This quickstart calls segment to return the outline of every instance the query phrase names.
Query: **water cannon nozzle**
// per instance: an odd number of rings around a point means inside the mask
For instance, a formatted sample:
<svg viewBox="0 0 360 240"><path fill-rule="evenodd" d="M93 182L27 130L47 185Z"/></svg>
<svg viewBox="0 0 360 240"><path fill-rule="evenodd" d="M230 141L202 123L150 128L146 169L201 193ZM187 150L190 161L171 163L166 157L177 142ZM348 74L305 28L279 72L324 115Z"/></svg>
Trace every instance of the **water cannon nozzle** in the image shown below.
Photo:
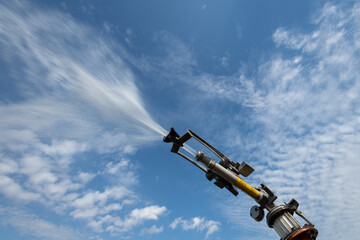
<svg viewBox="0 0 360 240"><path fill-rule="evenodd" d="M167 136L165 136L163 137L163 141L167 143L174 142L180 137L178 133L175 131L173 127L170 130L170 131Z"/></svg>

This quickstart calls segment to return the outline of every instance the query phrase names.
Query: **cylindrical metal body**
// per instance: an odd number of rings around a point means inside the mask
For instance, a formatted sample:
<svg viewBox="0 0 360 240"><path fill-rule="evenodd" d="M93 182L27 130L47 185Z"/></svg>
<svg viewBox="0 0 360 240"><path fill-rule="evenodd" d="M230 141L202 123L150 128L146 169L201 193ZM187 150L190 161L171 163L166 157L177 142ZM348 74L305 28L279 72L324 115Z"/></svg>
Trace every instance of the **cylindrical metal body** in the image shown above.
<svg viewBox="0 0 360 240"><path fill-rule="evenodd" d="M203 152L198 152L195 157L196 160L199 161L204 164L207 168L226 180L255 200L258 201L261 197L261 196L260 192L250 185L248 184L239 177L234 173L228 169L225 168L219 164L214 160L206 156L205 156Z"/></svg>
<svg viewBox="0 0 360 240"><path fill-rule="evenodd" d="M285 212L275 220L273 227L281 239L284 239L293 232L293 230L301 228L301 226L299 222L288 212L287 211Z"/></svg>
<svg viewBox="0 0 360 240"><path fill-rule="evenodd" d="M267 223L270 228L275 228L273 229L277 232L281 239L285 239L292 234L297 230L301 228L300 224L293 216L289 211L289 207L285 205L279 205L270 210L266 217L267 219Z"/></svg>

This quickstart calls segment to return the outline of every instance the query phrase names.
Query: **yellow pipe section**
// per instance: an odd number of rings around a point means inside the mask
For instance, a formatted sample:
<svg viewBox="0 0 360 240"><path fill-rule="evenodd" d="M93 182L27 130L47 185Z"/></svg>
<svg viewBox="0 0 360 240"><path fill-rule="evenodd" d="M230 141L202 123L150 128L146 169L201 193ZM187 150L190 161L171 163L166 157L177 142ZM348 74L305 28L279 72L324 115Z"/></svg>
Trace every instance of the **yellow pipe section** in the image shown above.
<svg viewBox="0 0 360 240"><path fill-rule="evenodd" d="M249 196L253 198L254 200L258 200L260 195L259 191L257 190L253 187L247 183L239 177L238 176L236 183L234 185L239 189Z"/></svg>
<svg viewBox="0 0 360 240"><path fill-rule="evenodd" d="M233 172L230 170L225 168L214 160L206 156L205 156L203 152L198 152L195 157L195 159L205 165L208 169L213 171L218 175L242 191L246 194L251 197L256 201L258 201L261 196L260 195L259 191L244 181Z"/></svg>

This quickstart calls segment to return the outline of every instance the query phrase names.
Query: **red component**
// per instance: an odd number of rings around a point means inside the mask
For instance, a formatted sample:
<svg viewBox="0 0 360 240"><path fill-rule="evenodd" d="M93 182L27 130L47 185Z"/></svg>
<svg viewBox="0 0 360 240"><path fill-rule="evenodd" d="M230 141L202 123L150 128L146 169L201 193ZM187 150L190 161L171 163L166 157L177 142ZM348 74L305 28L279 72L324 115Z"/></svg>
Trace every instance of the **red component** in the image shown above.
<svg viewBox="0 0 360 240"><path fill-rule="evenodd" d="M308 227L304 227L298 230L294 233L285 239L286 240L316 240L316 238L318 235L318 230L316 229L312 226L306 226Z"/></svg>

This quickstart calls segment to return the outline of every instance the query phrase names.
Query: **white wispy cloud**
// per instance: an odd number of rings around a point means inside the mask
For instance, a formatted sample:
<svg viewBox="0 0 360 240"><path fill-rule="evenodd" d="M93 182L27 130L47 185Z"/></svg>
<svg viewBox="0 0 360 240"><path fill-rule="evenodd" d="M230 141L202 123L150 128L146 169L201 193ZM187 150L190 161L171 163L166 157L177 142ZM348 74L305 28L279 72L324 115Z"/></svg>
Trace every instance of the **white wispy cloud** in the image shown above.
<svg viewBox="0 0 360 240"><path fill-rule="evenodd" d="M80 172L78 175L78 177L82 183L86 183L92 180L96 175L96 174L85 172Z"/></svg>
<svg viewBox="0 0 360 240"><path fill-rule="evenodd" d="M144 208L132 210L130 214L125 219L123 222L123 226L121 226L125 229L131 229L132 227L140 224L147 220L158 220L160 216L166 213L167 211L166 207L164 206L153 205Z"/></svg>
<svg viewBox="0 0 360 240"><path fill-rule="evenodd" d="M168 32L163 31L155 34L154 39L155 43L162 46L161 50L159 52L160 57L148 56L144 61L146 62L139 62L139 59L136 65L140 65L143 71L148 71L152 74L154 74L165 77L174 78L184 78L184 74L186 75L192 72L192 68L198 64L195 57L189 46L184 43L174 35ZM163 81L164 84L170 84L167 82Z"/></svg>
<svg viewBox="0 0 360 240"><path fill-rule="evenodd" d="M15 198L16 200L28 202L28 201L32 201L39 200L41 196L41 195L36 193L25 190L25 189L11 178L5 175L0 175L0 181L1 179L0 186L0 192L6 196L10 198Z"/></svg>
<svg viewBox="0 0 360 240"><path fill-rule="evenodd" d="M140 231L139 235L143 235L156 234L163 232L164 228L163 226L158 227L155 225L153 225L149 228L144 228Z"/></svg>
<svg viewBox="0 0 360 240"><path fill-rule="evenodd" d="M100 205L104 205L109 199L113 199L118 200L125 198L129 198L129 196L134 195L133 193L129 191L126 187L120 186L122 187L113 187L106 189L102 192L96 191L92 191L87 193L81 197L76 199L71 205L79 209L85 209L93 207L98 204Z"/></svg>
<svg viewBox="0 0 360 240"><path fill-rule="evenodd" d="M84 234L80 233L69 226L54 224L37 216L21 210L15 208L5 207L0 205L0 221L2 224L9 225L14 228L16 228L19 233L29 235L33 235L40 239L70 240L76 240L84 238Z"/></svg>
<svg viewBox="0 0 360 240"><path fill-rule="evenodd" d="M206 231L205 238L207 238L215 232L220 230L220 227L221 223L217 221L210 220L206 220L206 218L204 217L195 217L189 220L185 220L180 217L178 218L177 218L170 224L170 228L175 229L180 226L183 230L187 231L190 230L202 231Z"/></svg>
<svg viewBox="0 0 360 240"><path fill-rule="evenodd" d="M158 221L159 217L167 213L167 208L164 206L152 205L142 208L138 208L134 209L127 215L123 218L116 216L107 215L100 217L96 220L93 220L87 224L95 230L100 232L103 231L103 225L106 225L105 230L111 233L121 233L131 231L135 227L139 226L143 224L147 221ZM156 229L152 227L152 228L144 230L142 231L151 231L150 229L156 233L156 231L161 232L157 227Z"/></svg>
<svg viewBox="0 0 360 240"><path fill-rule="evenodd" d="M230 56L231 55L227 52L225 52L224 56L220 57L220 59L219 59L222 66L226 67L227 65L228 67Z"/></svg>

